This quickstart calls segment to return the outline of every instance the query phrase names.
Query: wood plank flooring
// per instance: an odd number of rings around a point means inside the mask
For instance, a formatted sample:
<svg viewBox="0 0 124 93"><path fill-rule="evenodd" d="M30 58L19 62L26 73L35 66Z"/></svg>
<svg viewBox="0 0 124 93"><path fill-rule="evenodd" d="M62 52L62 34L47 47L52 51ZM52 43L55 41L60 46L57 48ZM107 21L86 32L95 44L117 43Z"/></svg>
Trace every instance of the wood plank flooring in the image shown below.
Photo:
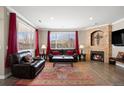
<svg viewBox="0 0 124 93"><path fill-rule="evenodd" d="M93 77L97 78L96 79L95 82L96 80L96 85L101 86L99 85L114 86L123 86L124 84L124 68L120 67L121 66L110 65L106 63L98 62L76 62L78 63L74 63L74 66L78 67L80 70L84 70L88 72L92 73ZM14 86L15 84L19 79L12 76L4 80L0 80L0 86Z"/></svg>

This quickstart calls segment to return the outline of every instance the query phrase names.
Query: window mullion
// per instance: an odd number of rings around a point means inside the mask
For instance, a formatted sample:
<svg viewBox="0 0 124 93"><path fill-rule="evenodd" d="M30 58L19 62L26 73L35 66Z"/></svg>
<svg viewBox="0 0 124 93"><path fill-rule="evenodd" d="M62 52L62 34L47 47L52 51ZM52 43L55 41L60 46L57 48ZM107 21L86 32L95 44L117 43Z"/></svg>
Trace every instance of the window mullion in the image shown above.
<svg viewBox="0 0 124 93"><path fill-rule="evenodd" d="M56 36L55 45L56 50L57 48L57 34L56 32Z"/></svg>

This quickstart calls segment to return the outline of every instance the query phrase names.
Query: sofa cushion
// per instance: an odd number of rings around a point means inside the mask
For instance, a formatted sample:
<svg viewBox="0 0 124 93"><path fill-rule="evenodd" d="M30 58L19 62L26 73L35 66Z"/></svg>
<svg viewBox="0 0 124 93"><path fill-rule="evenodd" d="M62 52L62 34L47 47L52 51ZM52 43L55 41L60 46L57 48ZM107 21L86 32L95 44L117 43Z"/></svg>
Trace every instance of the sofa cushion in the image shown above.
<svg viewBox="0 0 124 93"><path fill-rule="evenodd" d="M66 55L73 55L73 51L71 50L67 50L66 53Z"/></svg>
<svg viewBox="0 0 124 93"><path fill-rule="evenodd" d="M60 55L62 54L58 51L52 51L52 54L55 55Z"/></svg>

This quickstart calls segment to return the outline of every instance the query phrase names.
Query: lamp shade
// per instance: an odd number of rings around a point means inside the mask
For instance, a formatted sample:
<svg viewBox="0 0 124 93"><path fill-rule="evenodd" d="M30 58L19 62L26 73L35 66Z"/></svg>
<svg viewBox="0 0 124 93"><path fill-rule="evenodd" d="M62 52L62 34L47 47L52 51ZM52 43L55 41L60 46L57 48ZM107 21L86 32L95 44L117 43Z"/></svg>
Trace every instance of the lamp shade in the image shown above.
<svg viewBox="0 0 124 93"><path fill-rule="evenodd" d="M46 49L46 47L47 46L43 45L42 44L41 49Z"/></svg>
<svg viewBox="0 0 124 93"><path fill-rule="evenodd" d="M80 45L79 48L82 49L85 47L82 45Z"/></svg>

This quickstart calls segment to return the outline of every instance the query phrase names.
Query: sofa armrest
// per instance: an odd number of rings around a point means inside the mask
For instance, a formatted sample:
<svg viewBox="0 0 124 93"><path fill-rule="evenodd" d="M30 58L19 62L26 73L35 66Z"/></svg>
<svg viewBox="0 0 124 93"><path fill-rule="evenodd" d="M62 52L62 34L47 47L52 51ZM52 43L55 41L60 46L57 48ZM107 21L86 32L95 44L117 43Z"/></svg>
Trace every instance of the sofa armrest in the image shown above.
<svg viewBox="0 0 124 93"><path fill-rule="evenodd" d="M53 54L49 54L49 57L52 58L53 56Z"/></svg>
<svg viewBox="0 0 124 93"><path fill-rule="evenodd" d="M76 52L75 54L74 52L73 57L77 57L78 56Z"/></svg>
<svg viewBox="0 0 124 93"><path fill-rule="evenodd" d="M32 77L35 70L31 70L34 69L30 64L14 64L11 70L12 70L12 74L17 77L25 77L23 76L28 77Z"/></svg>
<svg viewBox="0 0 124 93"><path fill-rule="evenodd" d="M45 60L43 59L38 59L40 60L36 60L30 64L31 66L35 67L39 65L45 64Z"/></svg>
<svg viewBox="0 0 124 93"><path fill-rule="evenodd" d="M109 60L116 60L118 58L113 57L109 57Z"/></svg>
<svg viewBox="0 0 124 93"><path fill-rule="evenodd" d="M42 60L44 58L40 57L34 57L33 60Z"/></svg>

